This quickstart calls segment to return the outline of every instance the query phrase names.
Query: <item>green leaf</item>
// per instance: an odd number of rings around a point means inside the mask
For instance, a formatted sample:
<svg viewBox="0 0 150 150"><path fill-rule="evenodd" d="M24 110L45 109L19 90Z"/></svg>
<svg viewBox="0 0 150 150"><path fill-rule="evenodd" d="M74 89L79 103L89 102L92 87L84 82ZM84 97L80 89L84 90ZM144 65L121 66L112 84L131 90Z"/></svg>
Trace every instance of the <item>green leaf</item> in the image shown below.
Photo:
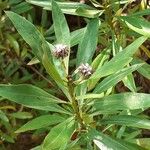
<svg viewBox="0 0 150 150"><path fill-rule="evenodd" d="M122 94L116 94L109 96L104 97L100 99L98 99L91 103L93 106L93 111L110 110L126 110L130 109L128 110L141 109L145 109L149 107L150 107L150 94L138 93L124 93Z"/></svg>
<svg viewBox="0 0 150 150"><path fill-rule="evenodd" d="M74 119L72 118L70 118L65 121L52 128L51 130L46 137L43 144L42 148L45 150L49 150L52 149L50 150L58 149L63 146L66 145L67 141L68 143L74 130Z"/></svg>
<svg viewBox="0 0 150 150"><path fill-rule="evenodd" d="M54 26L55 35L57 40L57 43L66 44L68 46L70 46L70 33L69 28L67 24L67 22L64 15L58 5L54 0L52 0L52 15Z"/></svg>
<svg viewBox="0 0 150 150"><path fill-rule="evenodd" d="M54 26L55 35L57 40L57 43L62 44L63 44L67 45L69 50L69 53L68 58L67 56L64 60L66 68L67 75L68 73L68 67L70 52L70 33L69 28L67 24L67 22L64 15L58 5L54 0L52 0L52 15Z"/></svg>
<svg viewBox="0 0 150 150"><path fill-rule="evenodd" d="M89 99L100 98L104 97L104 93L100 93L102 94L89 94L78 96L76 98L77 100L82 99Z"/></svg>
<svg viewBox="0 0 150 150"><path fill-rule="evenodd" d="M128 142L121 140L119 140L111 138L108 136L102 133L97 131L94 129L93 129L89 131L88 135L89 139L94 141L94 142L97 146L99 148L102 150L143 150L142 148L135 144L132 144Z"/></svg>
<svg viewBox="0 0 150 150"><path fill-rule="evenodd" d="M42 47L41 49L41 45L45 44L46 45L47 45L46 41L45 41L43 36L41 34L36 28L33 24L17 14L13 12L7 11L6 14L12 22L15 27L19 33L23 38L30 46L31 47L34 54L39 60L41 60L43 52Z"/></svg>
<svg viewBox="0 0 150 150"><path fill-rule="evenodd" d="M3 141L11 143L15 143L15 142L12 136L8 135L8 132L7 134L5 133L0 133L1 139L3 139Z"/></svg>
<svg viewBox="0 0 150 150"><path fill-rule="evenodd" d="M41 89L37 87L30 85L26 84L16 85L10 85L0 84L0 96L5 97L3 98L9 99L9 100L25 106L28 107L41 110L53 111L65 113L67 111L65 111L59 106L55 103L64 102L62 101L48 93Z"/></svg>
<svg viewBox="0 0 150 150"><path fill-rule="evenodd" d="M110 60L109 62L105 63L102 67L98 68L95 72L91 77L89 80L90 81L92 81L94 79L98 81L100 78L105 76L110 75L120 70L121 69L131 61L133 59L130 57L126 58L126 57L124 58L120 60L120 59L113 61ZM111 62L113 63L110 63Z"/></svg>
<svg viewBox="0 0 150 150"><path fill-rule="evenodd" d="M27 65L32 65L36 64L40 62L35 56L34 58L33 58L29 61Z"/></svg>
<svg viewBox="0 0 150 150"><path fill-rule="evenodd" d="M88 24L84 35L80 44L79 45L78 51L77 54L77 66L78 66L83 63L91 63L93 55L94 55L96 49L97 43L98 30L99 26L99 20L97 19L92 19Z"/></svg>
<svg viewBox="0 0 150 150"><path fill-rule="evenodd" d="M80 43L78 48L76 64L77 67L83 63L89 63L89 65L92 61L92 58L95 52L97 44L98 32L99 25L99 21L96 17L95 19L91 19L89 23L88 24L83 37L81 42ZM85 94L87 85L86 83L83 84L78 86L76 90L76 94L79 95Z"/></svg>
<svg viewBox="0 0 150 150"><path fill-rule="evenodd" d="M42 116L35 118L32 120L28 122L16 131L16 133L24 132L29 130L33 130L48 127L46 126L54 125L63 121L64 119L63 117L56 115L42 115Z"/></svg>
<svg viewBox="0 0 150 150"><path fill-rule="evenodd" d="M80 8L77 8L75 12L80 16L86 16L90 18L95 18L101 15L104 11L105 10L100 10L94 9L96 10L90 9L92 10L81 7L78 7Z"/></svg>
<svg viewBox="0 0 150 150"><path fill-rule="evenodd" d="M108 48L105 49L98 55L97 56L93 61L92 64L92 68L95 70L101 68L99 67L103 67L102 66L107 60L108 62L108 58L109 59L111 54L111 50L109 48L107 49Z"/></svg>
<svg viewBox="0 0 150 150"><path fill-rule="evenodd" d="M26 2L22 2L16 5L11 5L11 11L16 12L14 13L20 14L24 13L32 9L33 7Z"/></svg>
<svg viewBox="0 0 150 150"><path fill-rule="evenodd" d="M103 124L114 124L126 126L137 127L137 128L150 129L150 120L146 119L144 119L141 117L134 116L128 115L118 115L116 116L107 117L107 118L101 120L100 123Z"/></svg>
<svg viewBox="0 0 150 150"><path fill-rule="evenodd" d="M10 43L10 45L15 51L18 57L20 56L20 49L19 44L15 38L9 34L6 35L6 36Z"/></svg>
<svg viewBox="0 0 150 150"><path fill-rule="evenodd" d="M122 51L118 53L117 54L112 60L116 60L122 57L122 56L127 57L131 57L138 49L147 39L148 38L143 36L141 37L140 37L133 42L129 45Z"/></svg>
<svg viewBox="0 0 150 150"><path fill-rule="evenodd" d="M136 70L139 72L139 73L148 79L150 79L150 65L143 61L139 59L136 58L135 57L131 63L133 64L140 63L144 63L143 66Z"/></svg>
<svg viewBox="0 0 150 150"><path fill-rule="evenodd" d="M45 40L43 36L36 28L33 24L17 14L12 12L7 11L6 13L9 18L12 22L19 33L23 38L30 46L32 49L32 51L39 61L41 61L49 74L54 80L60 82L60 84L63 84L63 82L59 74L55 68L53 64L51 53L51 51L49 45Z"/></svg>
<svg viewBox="0 0 150 150"><path fill-rule="evenodd" d="M65 79L67 78L63 77L61 78L59 74L58 73L58 72L55 67L48 58L49 57L45 54L44 53L43 60L43 64L46 69L46 71L50 74L53 79L55 79L55 81L60 88L69 100L71 99L68 91L65 84L62 79L66 80Z"/></svg>
<svg viewBox="0 0 150 150"><path fill-rule="evenodd" d="M102 66L103 65L107 62L110 56L110 51L112 50L108 49L106 49L102 51L93 61L91 67L92 65L93 70L97 70L101 68ZM88 80L88 89L89 91L94 88L97 83L99 80L99 78L97 79ZM122 64L122 61L121 62Z"/></svg>
<svg viewBox="0 0 150 150"><path fill-rule="evenodd" d="M101 93L105 91L114 86L126 76L132 72L136 70L143 65L141 64L137 64L130 67L126 67L128 68L123 69L120 71L107 77L101 82L98 84L94 90L94 93Z"/></svg>
<svg viewBox="0 0 150 150"><path fill-rule="evenodd" d="M130 142L135 143L140 146L146 148L146 150L150 150L150 138L141 138L137 139L133 139L128 142Z"/></svg>
<svg viewBox="0 0 150 150"><path fill-rule="evenodd" d="M2 121L9 122L9 120L5 113L4 112L0 110L0 118Z"/></svg>
<svg viewBox="0 0 150 150"><path fill-rule="evenodd" d="M131 17L124 16L120 18L124 21L125 21L125 22L129 28L138 33L145 36L150 37L150 23L146 20L138 17L134 17L130 16Z"/></svg>
<svg viewBox="0 0 150 150"><path fill-rule="evenodd" d="M109 62L104 64L102 67L97 70L96 71L91 77L90 80L94 78L100 79L101 78L108 75L115 73L117 71L118 71L128 64L131 60L132 55L137 51L139 47L147 38L145 37L141 37L137 39L132 43L128 46L122 51L116 54L116 56L112 58Z"/></svg>
<svg viewBox="0 0 150 150"><path fill-rule="evenodd" d="M124 138L126 141L130 141L130 140L135 138L141 135L142 133L142 128L141 130L140 129L134 130L131 132L121 134L125 136ZM123 129L126 129L128 127L125 126L121 126L125 128ZM124 131L125 131L125 130L124 130Z"/></svg>
<svg viewBox="0 0 150 150"><path fill-rule="evenodd" d="M61 9L63 13L73 15L81 16L90 18L94 18L95 16L100 15L103 13L103 10L98 10L92 7L85 4L84 4L77 2L61 2L57 1L57 3ZM47 10L51 10L52 9L51 2L53 0L44 0L46 1L40 0L28 0L26 1L34 5L36 5L42 7ZM81 12L82 9L82 14Z"/></svg>
<svg viewBox="0 0 150 150"><path fill-rule="evenodd" d="M145 10L138 11L134 13L131 13L130 16L136 16L140 17L138 16L150 15L150 9L143 9Z"/></svg>
<svg viewBox="0 0 150 150"><path fill-rule="evenodd" d="M47 53L44 53L42 60L43 64L43 65L48 73L55 81L59 86L59 84L63 85L63 82L58 72L53 64L49 59Z"/></svg>
<svg viewBox="0 0 150 150"><path fill-rule="evenodd" d="M71 47L75 46L75 45L79 44L83 37L85 32L86 28L83 28L76 30L70 33L71 38L70 36L71 40L70 38L70 43Z"/></svg>
<svg viewBox="0 0 150 150"><path fill-rule="evenodd" d="M17 113L13 113L9 114L9 116L20 119L29 119L33 117L34 116L30 113L28 112L15 112Z"/></svg>
<svg viewBox="0 0 150 150"><path fill-rule="evenodd" d="M125 86L129 88L132 92L136 92L136 90L137 92L136 87L133 75L131 72L130 74L129 74L122 80ZM139 69L138 67L137 71ZM141 68L143 65L140 67ZM137 64L137 63L136 62L136 64Z"/></svg>

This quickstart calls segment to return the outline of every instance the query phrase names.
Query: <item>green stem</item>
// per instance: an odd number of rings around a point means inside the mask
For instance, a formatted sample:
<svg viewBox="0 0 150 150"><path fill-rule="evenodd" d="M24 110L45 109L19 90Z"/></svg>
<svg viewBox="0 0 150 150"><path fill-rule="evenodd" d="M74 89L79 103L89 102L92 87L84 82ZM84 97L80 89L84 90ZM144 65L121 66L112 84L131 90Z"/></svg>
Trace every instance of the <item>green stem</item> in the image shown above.
<svg viewBox="0 0 150 150"><path fill-rule="evenodd" d="M83 120L80 114L80 112L77 100L75 97L74 89L74 85L72 80L69 80L68 83L68 87L69 91L72 101L72 105L76 118L80 124L82 129L83 128L84 128Z"/></svg>

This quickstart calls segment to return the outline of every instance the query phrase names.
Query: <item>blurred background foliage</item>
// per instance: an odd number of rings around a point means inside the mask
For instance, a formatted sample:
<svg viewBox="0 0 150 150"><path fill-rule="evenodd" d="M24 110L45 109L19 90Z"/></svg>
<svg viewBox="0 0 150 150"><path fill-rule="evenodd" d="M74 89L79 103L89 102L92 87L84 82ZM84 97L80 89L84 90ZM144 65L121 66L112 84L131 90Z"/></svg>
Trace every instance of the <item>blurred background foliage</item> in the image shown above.
<svg viewBox="0 0 150 150"><path fill-rule="evenodd" d="M46 73L42 65L39 64L37 59L34 57L30 48L24 41L6 16L3 11L10 10L19 14L34 24L49 42L52 43L55 41L55 37L49 3L46 5L49 0L39 1L41 0L0 0L0 82L10 84L31 83L52 93L60 97L63 97L62 92L58 90L54 83ZM85 26L89 19L96 15L100 15L101 27L99 31L99 38L95 56L98 56L101 52L105 53L106 49L110 46L112 50L104 61L103 63L107 61L123 48L139 36L139 33L135 32L129 28L123 21L117 20L117 16L136 16L141 17L149 21L150 17L149 0L124 0L120 1L116 0L87 0L73 1L76 2L80 2L77 4L82 6L80 9L75 6L71 6L61 5L61 2L68 2L68 0L57 0L66 14L66 17L71 31L72 39L72 53L70 63L71 68L75 68L76 54L76 46L80 41ZM5 150L27 150L39 144L45 135L43 130L37 130L31 136L31 132L23 133L19 135L15 133L15 130L22 125L28 120L40 114L44 114L47 112L33 110L8 101L6 101L1 98L0 107L0 149ZM128 84L126 88L122 82L118 83L115 89L117 93L132 90L138 91L146 93L150 93L149 84L150 86L150 66L149 68L150 60L150 42L148 39L140 48L140 49L136 55L135 61L144 61L145 65L130 77L134 77L131 87L130 89ZM133 136L150 137L150 133L146 130L137 130ZM75 14L71 12L71 8L77 9ZM146 114L150 115L150 111L145 111ZM78 39L74 38L78 35ZM72 31L77 30L77 33Z"/></svg>

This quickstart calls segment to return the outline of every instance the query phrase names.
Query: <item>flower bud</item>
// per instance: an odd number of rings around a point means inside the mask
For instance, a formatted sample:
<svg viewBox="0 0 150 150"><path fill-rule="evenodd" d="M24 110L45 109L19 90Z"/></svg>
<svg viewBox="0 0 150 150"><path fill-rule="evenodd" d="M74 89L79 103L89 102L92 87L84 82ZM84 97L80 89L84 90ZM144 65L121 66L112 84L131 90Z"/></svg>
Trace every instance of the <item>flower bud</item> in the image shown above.
<svg viewBox="0 0 150 150"><path fill-rule="evenodd" d="M87 63L86 64L82 64L78 67L78 71L85 77L88 77L92 75L93 71L91 66Z"/></svg>
<svg viewBox="0 0 150 150"><path fill-rule="evenodd" d="M57 44L53 46L55 47L54 52L55 57L59 58L63 58L62 59L68 56L69 50L68 46L66 45L61 44Z"/></svg>

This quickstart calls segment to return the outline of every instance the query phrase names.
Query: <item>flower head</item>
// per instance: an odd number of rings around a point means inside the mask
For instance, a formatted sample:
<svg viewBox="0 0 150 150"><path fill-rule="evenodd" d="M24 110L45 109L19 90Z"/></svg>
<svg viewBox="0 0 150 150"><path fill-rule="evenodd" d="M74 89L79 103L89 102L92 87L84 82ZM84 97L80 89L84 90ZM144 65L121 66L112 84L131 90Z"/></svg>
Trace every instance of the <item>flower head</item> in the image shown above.
<svg viewBox="0 0 150 150"><path fill-rule="evenodd" d="M62 59L68 56L69 50L68 46L63 44L57 44L53 46L55 47L54 51L54 55L58 58L62 58Z"/></svg>
<svg viewBox="0 0 150 150"><path fill-rule="evenodd" d="M86 64L82 64L78 67L78 71L85 77L88 77L92 75L93 71L91 66L87 63Z"/></svg>

